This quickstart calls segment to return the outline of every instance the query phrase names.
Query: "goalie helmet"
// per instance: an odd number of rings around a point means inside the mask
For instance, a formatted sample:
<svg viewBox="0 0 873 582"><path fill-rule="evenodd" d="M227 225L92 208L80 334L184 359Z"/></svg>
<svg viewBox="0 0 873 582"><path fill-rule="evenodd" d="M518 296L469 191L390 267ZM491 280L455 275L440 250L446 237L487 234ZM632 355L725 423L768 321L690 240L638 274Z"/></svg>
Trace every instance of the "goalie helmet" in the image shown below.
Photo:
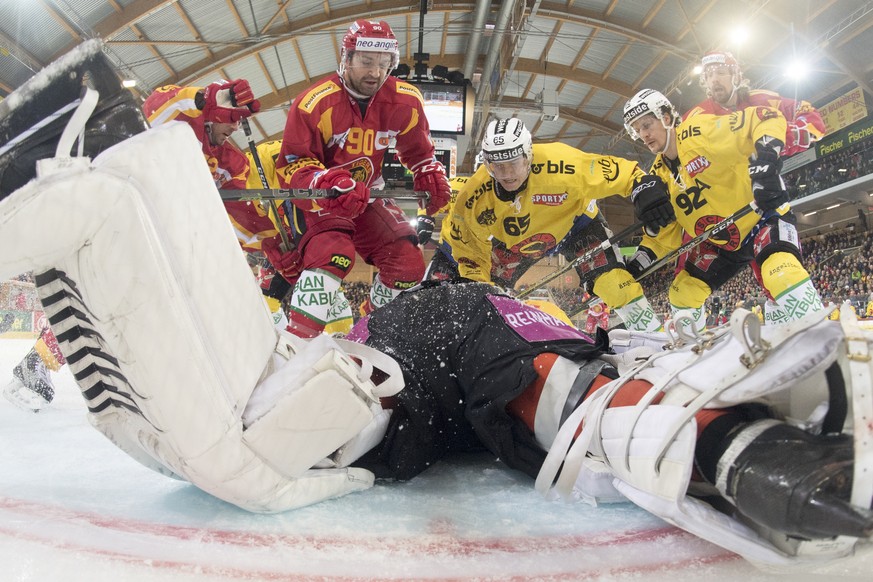
<svg viewBox="0 0 873 582"><path fill-rule="evenodd" d="M398 42L391 28L385 20L373 21L361 19L352 23L342 40L342 50L339 74L342 76L344 70L353 53L357 51L364 51L388 53L392 55L389 71L395 69L399 63L399 55Z"/></svg>
<svg viewBox="0 0 873 582"><path fill-rule="evenodd" d="M529 162L532 157L532 136L521 120L517 118L499 119L491 121L486 129L482 144L482 159L486 166L490 163L509 161L524 156Z"/></svg>
<svg viewBox="0 0 873 582"><path fill-rule="evenodd" d="M633 140L640 139L639 135L633 127L633 122L642 117L650 114L662 122L665 128L669 129L674 127L679 117L678 112L669 100L661 92L651 89L644 89L636 94L625 104L623 113L624 127ZM672 118L668 124L665 119L669 114Z"/></svg>

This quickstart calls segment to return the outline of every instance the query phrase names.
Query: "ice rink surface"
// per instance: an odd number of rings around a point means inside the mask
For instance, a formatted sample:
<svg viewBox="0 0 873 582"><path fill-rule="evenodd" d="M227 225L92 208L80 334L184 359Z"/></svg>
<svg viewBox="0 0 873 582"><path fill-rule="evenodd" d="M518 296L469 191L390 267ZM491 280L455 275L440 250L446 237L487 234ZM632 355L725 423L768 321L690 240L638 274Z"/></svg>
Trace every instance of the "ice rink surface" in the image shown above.
<svg viewBox="0 0 873 582"><path fill-rule="evenodd" d="M462 456L443 462L408 483L378 483L373 489L307 508L275 515L253 515L216 499L183 482L172 480L140 466L87 424L83 399L66 367L53 376L58 395L52 407L37 414L25 412L0 399L0 578L4 581L136 582L149 581L457 580L562 581L569 580L744 580L873 580L872 548L816 574L809 568L783 573L763 572L737 556L675 528L628 503L594 508L580 503L548 502L535 492L530 478L509 470L487 455ZM0 386L11 378L11 369L33 344L32 340L0 339Z"/></svg>

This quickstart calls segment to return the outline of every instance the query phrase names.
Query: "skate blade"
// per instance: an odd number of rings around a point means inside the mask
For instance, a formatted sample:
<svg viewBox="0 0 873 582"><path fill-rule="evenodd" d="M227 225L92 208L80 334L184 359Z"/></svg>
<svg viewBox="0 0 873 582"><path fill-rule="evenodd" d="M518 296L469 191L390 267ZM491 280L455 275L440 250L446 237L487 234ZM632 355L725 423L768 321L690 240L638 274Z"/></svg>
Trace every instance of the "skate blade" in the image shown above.
<svg viewBox="0 0 873 582"><path fill-rule="evenodd" d="M5 387L3 391L3 396L11 403L17 407L30 412L37 413L48 406L50 402L46 400L41 396L29 389L16 378Z"/></svg>

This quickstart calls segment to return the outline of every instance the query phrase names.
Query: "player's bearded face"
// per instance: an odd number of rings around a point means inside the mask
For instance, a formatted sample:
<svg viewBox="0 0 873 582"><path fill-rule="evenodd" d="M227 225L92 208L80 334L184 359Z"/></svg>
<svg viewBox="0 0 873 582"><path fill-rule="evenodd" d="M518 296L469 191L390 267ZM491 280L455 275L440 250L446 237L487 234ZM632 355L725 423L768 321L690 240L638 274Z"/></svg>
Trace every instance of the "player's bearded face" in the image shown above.
<svg viewBox="0 0 873 582"><path fill-rule="evenodd" d="M392 60L392 54L380 52L356 51L351 54L344 71L344 82L356 92L369 97L375 94L385 80L390 71Z"/></svg>
<svg viewBox="0 0 873 582"><path fill-rule="evenodd" d="M719 66L708 66L704 71L704 78L705 86L716 102L723 103L727 102L730 98L733 92L734 71L728 66L721 65Z"/></svg>
<svg viewBox="0 0 873 582"><path fill-rule="evenodd" d="M524 181L528 176L530 168L530 163L528 159L522 155L509 161L500 161L486 162L487 168L496 181L507 191L514 191L521 187Z"/></svg>
<svg viewBox="0 0 873 582"><path fill-rule="evenodd" d="M667 134L667 130L661 121L657 119L654 115L649 114L635 120L631 124L632 128L636 131L644 145L653 153L659 153L663 151L666 144Z"/></svg>

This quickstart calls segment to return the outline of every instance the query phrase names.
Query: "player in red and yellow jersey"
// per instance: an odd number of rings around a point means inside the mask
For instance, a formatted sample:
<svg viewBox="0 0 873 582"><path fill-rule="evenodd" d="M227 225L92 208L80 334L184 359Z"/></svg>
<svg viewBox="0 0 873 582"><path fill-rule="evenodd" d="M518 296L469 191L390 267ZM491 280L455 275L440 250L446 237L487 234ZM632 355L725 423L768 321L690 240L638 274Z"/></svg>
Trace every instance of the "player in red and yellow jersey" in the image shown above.
<svg viewBox="0 0 873 582"><path fill-rule="evenodd" d="M254 98L247 80L235 80L228 82L216 82L202 88L171 85L158 88L144 102L142 109L153 127L173 121L188 123L201 145L203 153L217 188L230 189L245 189L250 171L247 158L228 138L240 128L240 120L260 110L260 103ZM259 250L265 239L278 239L278 232L270 219L259 205L241 201L226 201L224 204L242 246L247 250Z"/></svg>
<svg viewBox="0 0 873 582"><path fill-rule="evenodd" d="M370 190L382 188L381 167L386 150L393 145L405 166L413 173L415 190L428 191L431 197L426 209L430 215L448 202L450 191L444 167L436 159L419 89L388 74L400 61L397 40L386 22L357 20L343 38L339 70L297 96L288 114L279 161L279 177L284 187L333 189L336 198L294 201L292 232L301 256L301 272L292 297L291 329L300 336L312 336L322 331L333 295L354 264L356 252L368 263L379 268L369 300L374 308L384 304L404 289L415 286L424 274L424 263L417 236L401 209L392 200L380 199L369 203Z"/></svg>
<svg viewBox="0 0 873 582"><path fill-rule="evenodd" d="M814 142L822 138L826 131L826 126L819 113L810 103L783 97L774 92L765 90L750 90L737 61L731 53L723 51L712 51L702 57L700 82L706 93L708 98L689 111L685 116L686 120L698 114L725 115L756 106L770 107L779 110L788 122L781 154L787 157L806 149Z"/></svg>

